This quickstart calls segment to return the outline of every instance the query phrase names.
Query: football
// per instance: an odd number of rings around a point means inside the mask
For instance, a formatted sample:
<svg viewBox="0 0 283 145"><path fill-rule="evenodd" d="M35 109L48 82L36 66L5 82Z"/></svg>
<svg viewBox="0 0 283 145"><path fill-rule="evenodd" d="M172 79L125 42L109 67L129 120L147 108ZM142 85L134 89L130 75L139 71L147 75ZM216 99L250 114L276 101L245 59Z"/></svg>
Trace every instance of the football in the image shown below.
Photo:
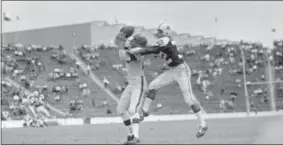
<svg viewBox="0 0 283 145"><path fill-rule="evenodd" d="M132 26L127 26L123 27L120 31L123 32L126 36L126 38L128 38L133 35L135 28Z"/></svg>

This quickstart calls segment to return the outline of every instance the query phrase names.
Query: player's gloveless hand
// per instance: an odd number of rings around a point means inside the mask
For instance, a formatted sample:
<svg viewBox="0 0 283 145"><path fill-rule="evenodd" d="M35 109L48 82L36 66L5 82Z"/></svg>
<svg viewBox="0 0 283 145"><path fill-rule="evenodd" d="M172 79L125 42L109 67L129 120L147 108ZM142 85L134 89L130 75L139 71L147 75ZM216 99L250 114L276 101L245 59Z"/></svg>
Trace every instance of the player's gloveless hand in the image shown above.
<svg viewBox="0 0 283 145"><path fill-rule="evenodd" d="M168 65L164 64L161 68L161 70L166 71L164 70L169 70L170 68Z"/></svg>

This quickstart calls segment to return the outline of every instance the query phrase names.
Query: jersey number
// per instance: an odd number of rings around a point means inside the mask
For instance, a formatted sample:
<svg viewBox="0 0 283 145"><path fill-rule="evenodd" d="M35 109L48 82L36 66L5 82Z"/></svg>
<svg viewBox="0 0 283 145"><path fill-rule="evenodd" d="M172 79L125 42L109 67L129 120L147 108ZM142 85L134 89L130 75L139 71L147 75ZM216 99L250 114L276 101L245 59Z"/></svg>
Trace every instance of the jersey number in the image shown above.
<svg viewBox="0 0 283 145"><path fill-rule="evenodd" d="M166 60L167 56L167 54L163 52L160 52L160 57L165 60L167 64L171 63L172 61L171 57L170 59L169 57L168 60Z"/></svg>
<svg viewBox="0 0 283 145"><path fill-rule="evenodd" d="M183 59L183 55L179 54L178 53L178 57L179 59Z"/></svg>
<svg viewBox="0 0 283 145"><path fill-rule="evenodd" d="M162 46L164 42L163 40L158 40L157 43L159 46Z"/></svg>

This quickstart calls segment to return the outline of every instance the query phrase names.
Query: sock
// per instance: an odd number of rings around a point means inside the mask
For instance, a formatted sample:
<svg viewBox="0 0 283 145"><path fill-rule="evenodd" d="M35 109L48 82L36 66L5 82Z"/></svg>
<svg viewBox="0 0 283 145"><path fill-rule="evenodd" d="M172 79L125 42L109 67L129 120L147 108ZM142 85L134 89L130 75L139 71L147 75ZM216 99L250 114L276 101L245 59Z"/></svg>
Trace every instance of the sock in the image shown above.
<svg viewBox="0 0 283 145"><path fill-rule="evenodd" d="M133 131L133 135L137 138L139 138L139 123L133 123L132 126Z"/></svg>
<svg viewBox="0 0 283 145"><path fill-rule="evenodd" d="M120 117L122 117L124 124L127 128L128 129L128 133L129 135L133 135L132 126L132 124L129 113L127 112L126 112Z"/></svg>
<svg viewBox="0 0 283 145"><path fill-rule="evenodd" d="M145 100L143 106L143 110L146 112L148 112L152 101L153 100L149 98L145 98Z"/></svg>
<svg viewBox="0 0 283 145"><path fill-rule="evenodd" d="M145 99L143 106L143 110L146 112L148 112L152 101L155 100L156 94L156 90L150 90L144 95L146 96Z"/></svg>
<svg viewBox="0 0 283 145"><path fill-rule="evenodd" d="M196 115L196 116L199 121L201 126L205 126L206 125L205 121L203 117L203 115L200 108L198 104L193 104L195 105L191 105L192 110Z"/></svg>
<svg viewBox="0 0 283 145"><path fill-rule="evenodd" d="M136 113L132 116L133 120L132 118L132 123L133 135L137 138L139 138L139 122L140 118L139 120L139 115L140 114Z"/></svg>
<svg viewBox="0 0 283 145"><path fill-rule="evenodd" d="M203 115L201 111L200 111L196 113L196 116L199 121L201 126L205 126L206 125L205 121L203 117Z"/></svg>

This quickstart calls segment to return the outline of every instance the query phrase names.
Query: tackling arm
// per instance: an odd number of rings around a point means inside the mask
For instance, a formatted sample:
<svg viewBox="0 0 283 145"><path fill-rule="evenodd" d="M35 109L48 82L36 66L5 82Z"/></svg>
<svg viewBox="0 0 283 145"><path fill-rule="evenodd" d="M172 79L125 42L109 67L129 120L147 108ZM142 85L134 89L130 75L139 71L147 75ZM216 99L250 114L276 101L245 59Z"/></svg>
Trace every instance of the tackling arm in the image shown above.
<svg viewBox="0 0 283 145"><path fill-rule="evenodd" d="M133 54L139 54L143 55L152 54L157 54L164 49L165 49L165 46L168 45L169 41L170 43L170 39L168 37L164 37L157 40L157 45L147 47L138 49L132 49L129 51L128 52L128 53Z"/></svg>
<svg viewBox="0 0 283 145"><path fill-rule="evenodd" d="M160 52L162 48L163 47L157 46L152 46L143 48L138 47L133 49L127 50L128 53L133 54L147 55L148 54L156 54Z"/></svg>

